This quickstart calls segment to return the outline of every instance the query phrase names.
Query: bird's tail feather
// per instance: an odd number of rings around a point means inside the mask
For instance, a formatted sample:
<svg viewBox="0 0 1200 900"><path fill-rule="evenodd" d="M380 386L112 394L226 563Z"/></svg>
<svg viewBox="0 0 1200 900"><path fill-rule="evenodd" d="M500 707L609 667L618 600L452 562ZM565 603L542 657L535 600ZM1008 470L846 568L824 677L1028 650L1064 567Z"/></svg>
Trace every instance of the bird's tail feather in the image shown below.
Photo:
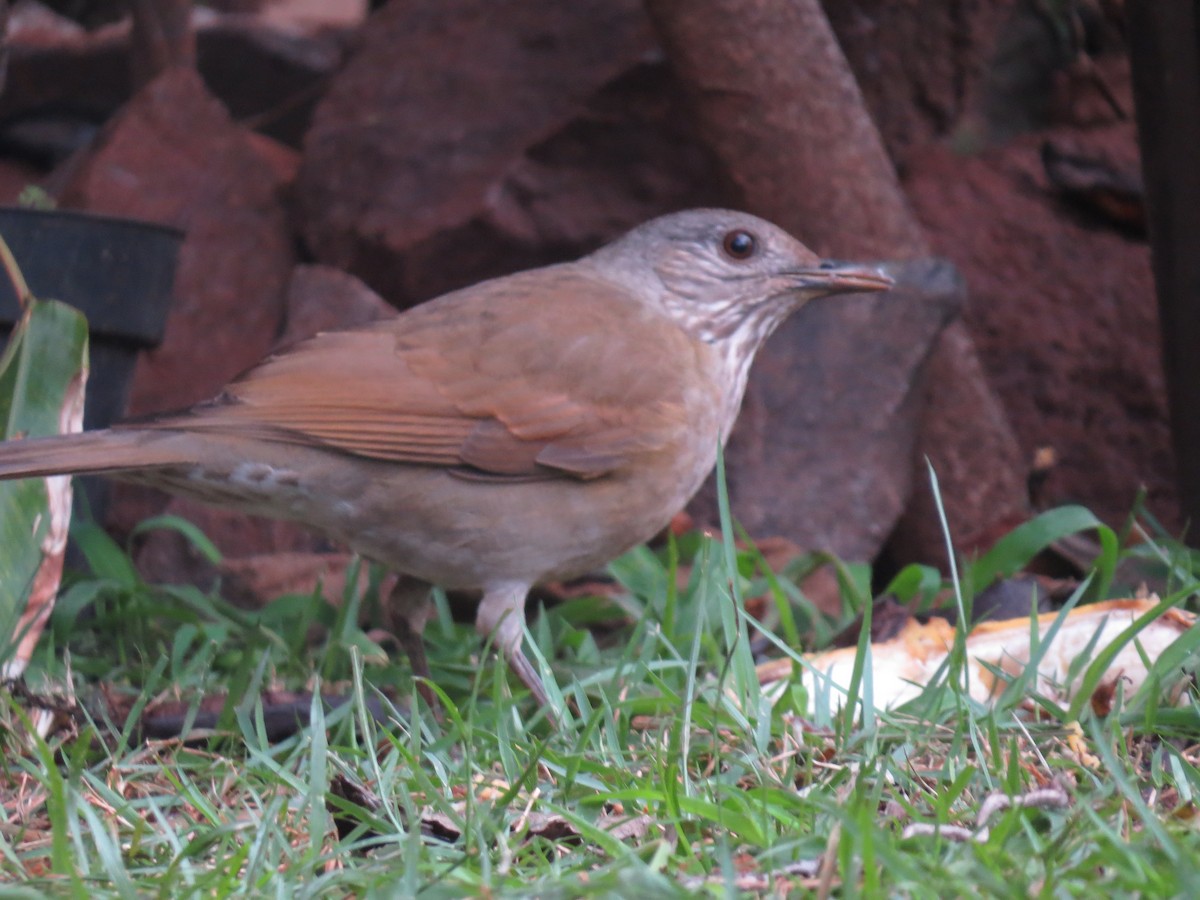
<svg viewBox="0 0 1200 900"><path fill-rule="evenodd" d="M169 441L161 440L162 435L137 429L113 429L37 438L0 441L0 480L27 477L37 477L61 474L88 474L113 472L150 466L178 464L187 461Z"/></svg>

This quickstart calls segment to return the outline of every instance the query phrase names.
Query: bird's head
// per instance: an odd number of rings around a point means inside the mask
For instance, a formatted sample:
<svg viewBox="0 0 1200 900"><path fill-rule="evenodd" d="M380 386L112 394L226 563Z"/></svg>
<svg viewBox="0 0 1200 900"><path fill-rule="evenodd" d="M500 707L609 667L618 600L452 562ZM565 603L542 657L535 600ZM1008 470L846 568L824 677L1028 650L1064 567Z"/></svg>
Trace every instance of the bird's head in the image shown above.
<svg viewBox="0 0 1200 900"><path fill-rule="evenodd" d="M612 278L628 281L638 295L661 306L663 311L697 339L712 344L728 342L753 355L777 325L810 300L829 294L887 290L893 281L873 266L823 260L784 230L758 217L730 210L696 209L662 216L645 223L593 254L592 259Z"/></svg>
<svg viewBox="0 0 1200 900"><path fill-rule="evenodd" d="M873 266L823 260L784 230L756 216L730 210L696 209L663 216L645 223L593 254L589 259L608 278L624 285L645 303L651 304L700 342L712 346L716 380L722 391L722 435L727 438L741 403L752 361L767 338L787 317L813 299L830 294L881 291L890 288L893 280Z"/></svg>

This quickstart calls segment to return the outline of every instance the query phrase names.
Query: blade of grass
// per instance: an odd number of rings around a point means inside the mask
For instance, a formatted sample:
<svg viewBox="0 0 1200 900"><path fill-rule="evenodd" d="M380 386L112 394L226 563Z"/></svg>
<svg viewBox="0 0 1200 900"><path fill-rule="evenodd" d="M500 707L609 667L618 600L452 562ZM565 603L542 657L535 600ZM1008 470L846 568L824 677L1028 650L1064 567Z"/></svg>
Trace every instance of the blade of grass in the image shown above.
<svg viewBox="0 0 1200 900"><path fill-rule="evenodd" d="M1187 596L1182 594L1160 602L1137 618L1115 638L1092 660L1068 709L1068 714L1072 720L1078 719L1084 707L1089 701L1103 677L1107 674L1113 660L1121 650L1152 622L1163 614L1183 601Z"/></svg>

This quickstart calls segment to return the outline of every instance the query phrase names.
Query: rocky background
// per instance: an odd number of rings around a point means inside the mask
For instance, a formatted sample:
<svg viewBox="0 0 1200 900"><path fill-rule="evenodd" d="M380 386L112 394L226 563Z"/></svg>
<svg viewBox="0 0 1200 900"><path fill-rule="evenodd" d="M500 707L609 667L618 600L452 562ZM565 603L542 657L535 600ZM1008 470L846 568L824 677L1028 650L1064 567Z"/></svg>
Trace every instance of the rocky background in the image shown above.
<svg viewBox="0 0 1200 900"><path fill-rule="evenodd" d="M390 0L250 0L202 5L21 0L9 13L7 83L0 97L0 201L12 203L33 184L64 208L148 219L186 232L165 341L140 361L129 409L135 415L201 401L280 341L402 308L489 276L575 257L659 213L697 205L735 205L773 218L827 256L900 260L901 287L892 298L856 298L794 318L763 355L728 456L733 510L752 535L889 564L945 559L924 461L934 462L957 547L971 552L1042 507L1077 501L1117 524L1144 485L1150 509L1172 530L1180 527L1120 0L1051 4L1028 0L846 0L781 4L648 0ZM227 588L261 596L326 577L336 592L337 550L293 525L253 521L128 488L116 491L106 517L118 532L165 508L197 521L227 555ZM179 538L160 533L141 545L139 562L152 578L211 578ZM689 512L701 524L715 518L711 490Z"/></svg>

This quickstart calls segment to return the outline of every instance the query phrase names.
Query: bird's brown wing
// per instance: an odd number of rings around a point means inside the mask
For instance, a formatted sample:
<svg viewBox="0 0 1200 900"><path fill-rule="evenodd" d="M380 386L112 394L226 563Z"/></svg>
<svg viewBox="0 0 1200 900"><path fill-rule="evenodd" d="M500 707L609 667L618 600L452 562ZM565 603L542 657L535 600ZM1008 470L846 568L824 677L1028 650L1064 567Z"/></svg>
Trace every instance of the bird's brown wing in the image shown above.
<svg viewBox="0 0 1200 900"><path fill-rule="evenodd" d="M482 283L364 328L321 334L269 359L232 384L219 401L194 409L185 419L164 419L158 425L250 435L266 439L319 445L374 459L449 467L480 477L598 477L619 469L637 454L668 448L686 430L686 376L692 350L682 331L617 289L566 266Z"/></svg>

